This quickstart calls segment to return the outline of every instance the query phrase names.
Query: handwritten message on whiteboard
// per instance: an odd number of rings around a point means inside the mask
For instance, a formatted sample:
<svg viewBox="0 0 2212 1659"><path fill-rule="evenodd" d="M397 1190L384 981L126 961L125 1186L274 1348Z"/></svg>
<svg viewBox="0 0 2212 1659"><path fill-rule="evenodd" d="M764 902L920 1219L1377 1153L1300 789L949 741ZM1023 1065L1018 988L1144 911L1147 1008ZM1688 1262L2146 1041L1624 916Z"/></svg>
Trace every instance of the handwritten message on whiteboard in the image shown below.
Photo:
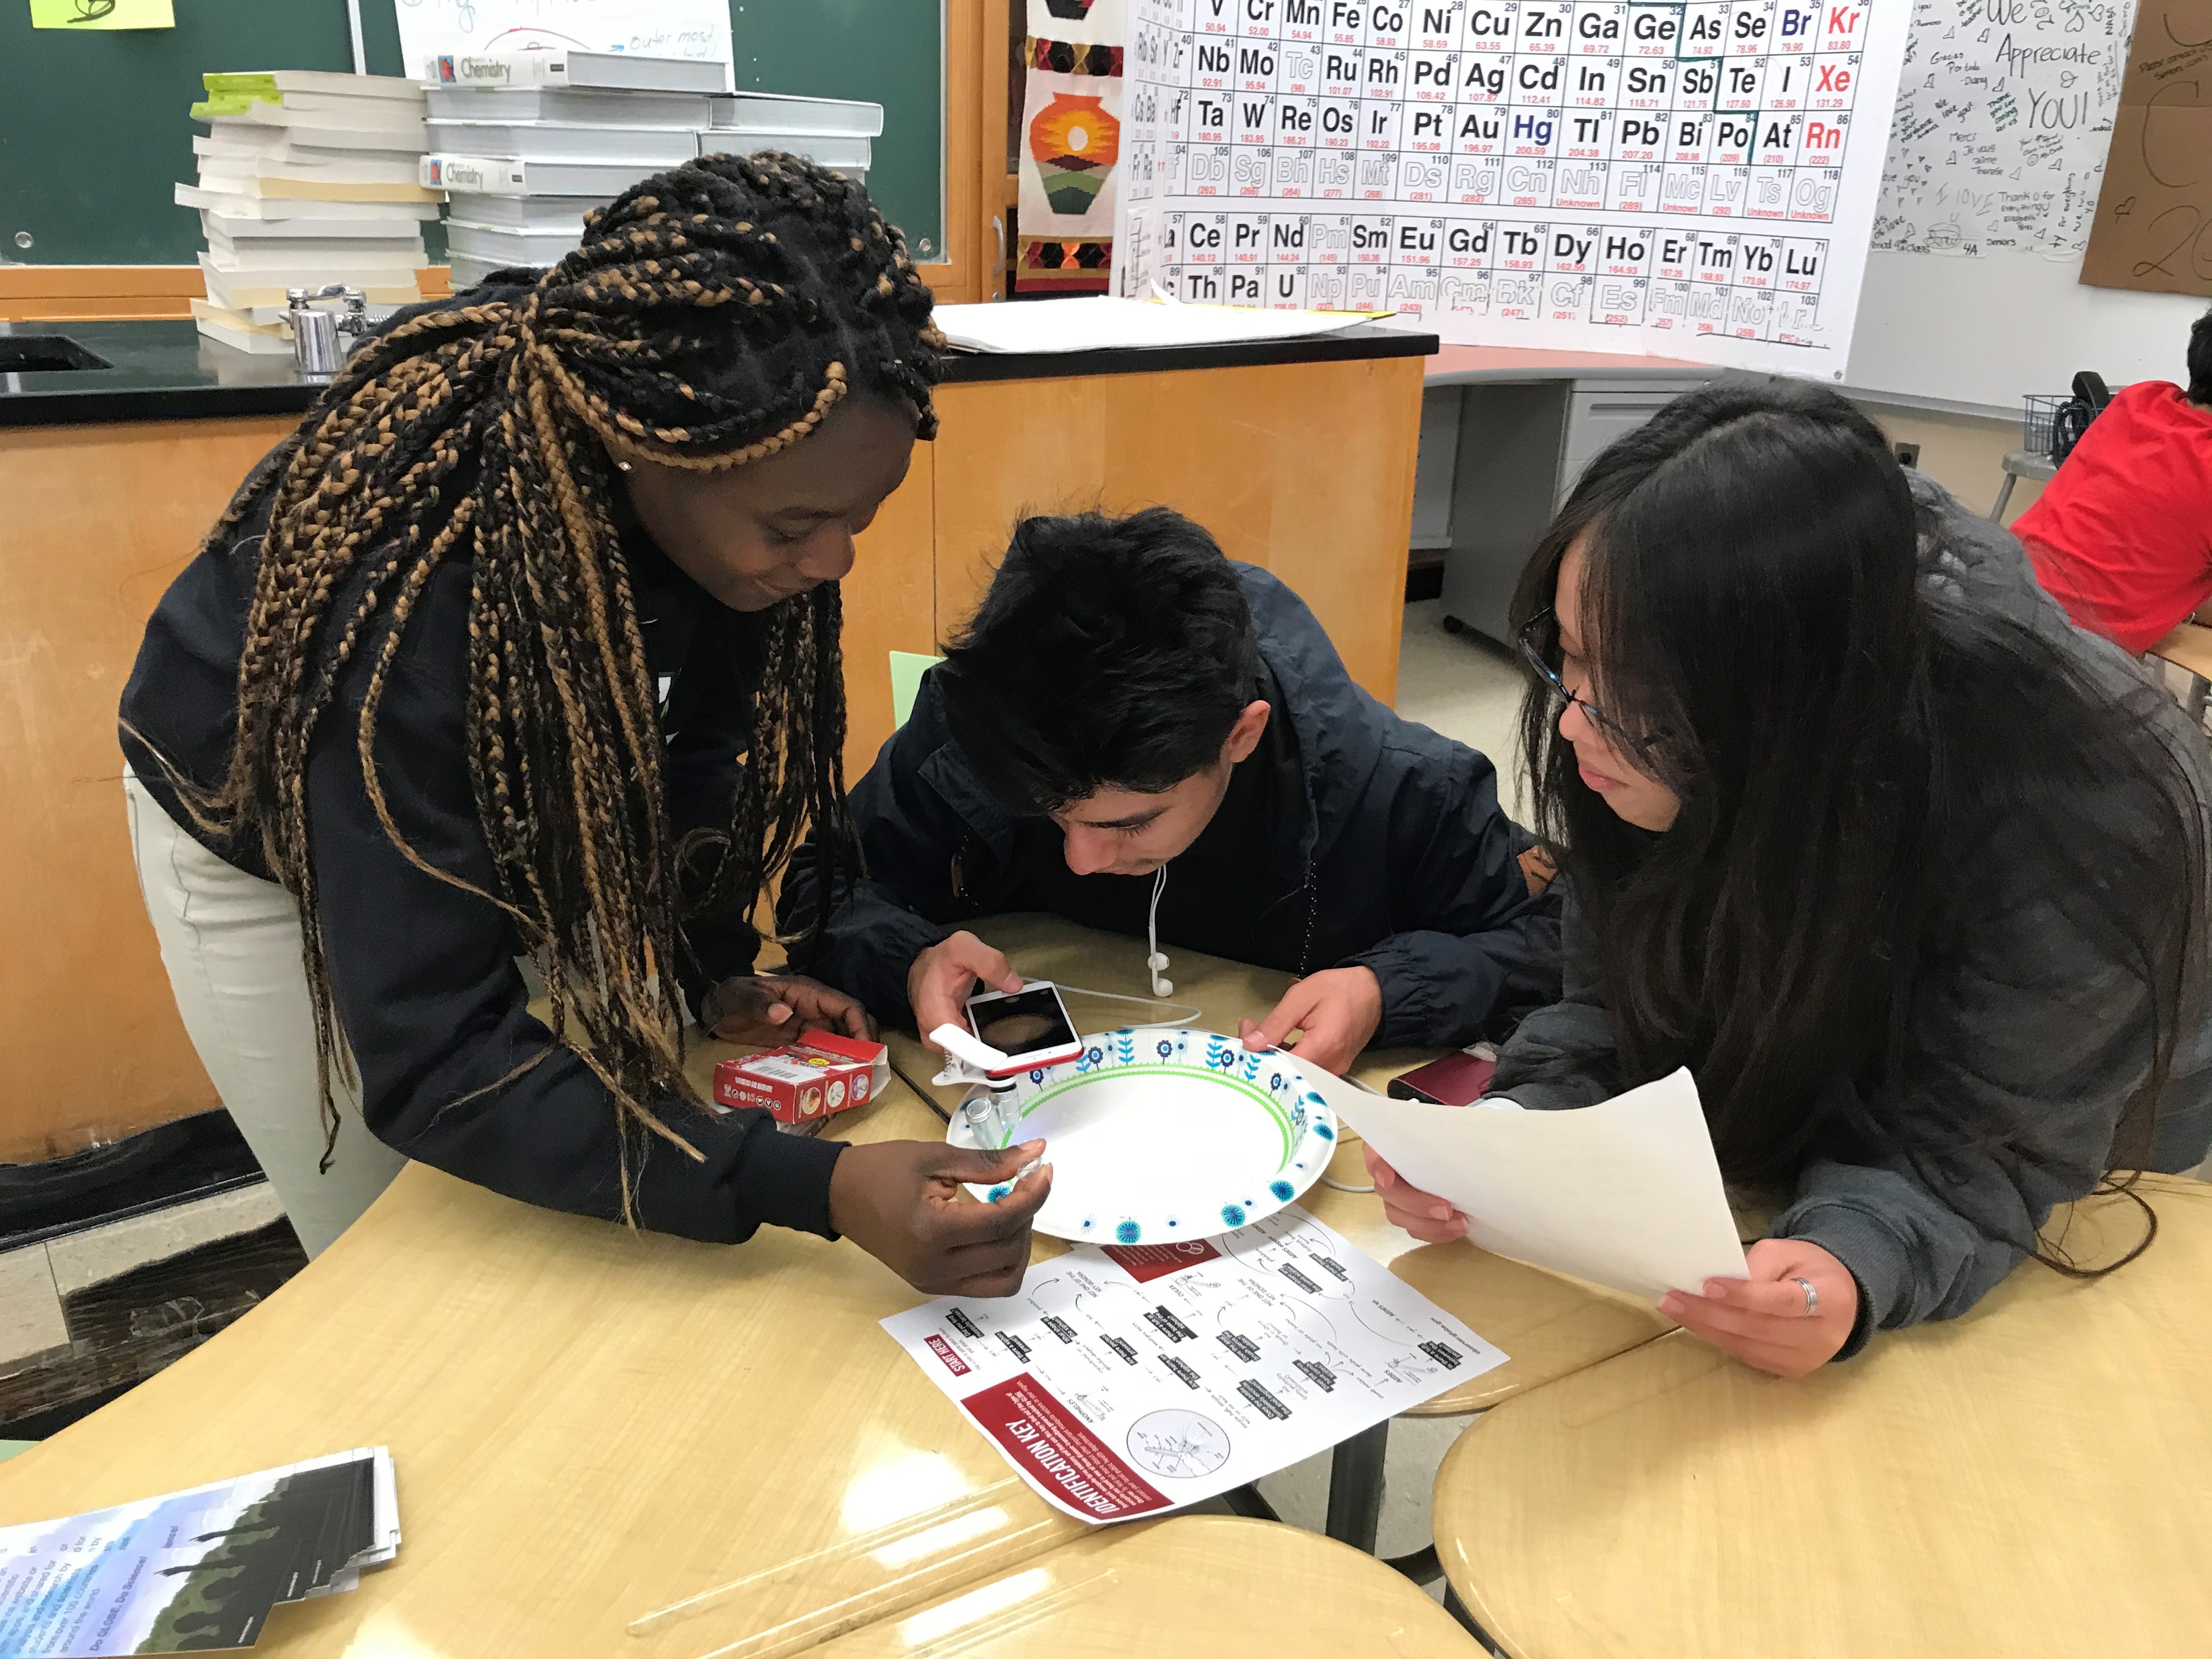
<svg viewBox="0 0 2212 1659"><path fill-rule="evenodd" d="M1917 0L1913 27L1907 42L1872 245L1895 251L1971 255L1996 251L2075 255L2087 246L2122 83L2132 8L2120 0Z"/></svg>
<svg viewBox="0 0 2212 1659"><path fill-rule="evenodd" d="M413 75L427 58L443 52L484 53L564 48L608 51L732 64L731 16L726 0L398 0L396 9L404 63Z"/></svg>
<svg viewBox="0 0 2212 1659"><path fill-rule="evenodd" d="M1460 0L1443 4L1347 0L1133 0L1121 292L1143 294L1152 282L1186 300L1257 306L1399 310L1456 342L1656 353L1839 379L1848 349L1911 0Z"/></svg>

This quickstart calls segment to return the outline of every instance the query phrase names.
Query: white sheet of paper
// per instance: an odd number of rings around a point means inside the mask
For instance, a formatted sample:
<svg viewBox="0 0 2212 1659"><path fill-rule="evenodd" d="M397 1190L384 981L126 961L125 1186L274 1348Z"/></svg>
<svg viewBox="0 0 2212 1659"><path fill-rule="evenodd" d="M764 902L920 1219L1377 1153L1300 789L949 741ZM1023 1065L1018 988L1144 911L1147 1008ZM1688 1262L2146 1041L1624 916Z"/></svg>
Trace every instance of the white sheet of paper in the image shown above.
<svg viewBox="0 0 2212 1659"><path fill-rule="evenodd" d="M1700 1293L1708 1277L1743 1277L1747 1267L1693 1080L1685 1069L1586 1109L1548 1111L1490 1110L1387 1098L1322 1073L1308 1073L1336 1112L1411 1184L1449 1200L1469 1218L1469 1238L1483 1249L1655 1300L1670 1288Z"/></svg>
<svg viewBox="0 0 2212 1659"><path fill-rule="evenodd" d="M954 346L988 353L1063 353L1098 349L1174 347L1296 337L1333 331L1374 319L1362 313L1240 309L1095 295L1009 303L939 306L933 319Z"/></svg>
<svg viewBox="0 0 2212 1659"><path fill-rule="evenodd" d="M882 1321L887 1331L1040 1494L1063 1511L1096 1523L1157 1514L1231 1490L1330 1447L1504 1361L1507 1356L1295 1206L1225 1236L1173 1244L1079 1248L1030 1267L1020 1291L1005 1299L940 1298Z"/></svg>

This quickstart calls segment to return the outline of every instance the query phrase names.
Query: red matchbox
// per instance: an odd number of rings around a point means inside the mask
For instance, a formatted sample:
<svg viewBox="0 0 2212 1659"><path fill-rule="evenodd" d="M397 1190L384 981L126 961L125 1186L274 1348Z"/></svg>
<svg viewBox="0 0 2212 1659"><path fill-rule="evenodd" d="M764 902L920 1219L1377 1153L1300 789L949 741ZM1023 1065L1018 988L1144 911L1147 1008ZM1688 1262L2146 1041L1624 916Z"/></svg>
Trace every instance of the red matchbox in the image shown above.
<svg viewBox="0 0 2212 1659"><path fill-rule="evenodd" d="M834 1114L865 1104L886 1086L890 1070L885 1046L824 1031L810 1031L793 1043L743 1058L719 1061L714 1070L713 1103L725 1111L750 1107L768 1109L781 1125L803 1131L812 1130Z"/></svg>

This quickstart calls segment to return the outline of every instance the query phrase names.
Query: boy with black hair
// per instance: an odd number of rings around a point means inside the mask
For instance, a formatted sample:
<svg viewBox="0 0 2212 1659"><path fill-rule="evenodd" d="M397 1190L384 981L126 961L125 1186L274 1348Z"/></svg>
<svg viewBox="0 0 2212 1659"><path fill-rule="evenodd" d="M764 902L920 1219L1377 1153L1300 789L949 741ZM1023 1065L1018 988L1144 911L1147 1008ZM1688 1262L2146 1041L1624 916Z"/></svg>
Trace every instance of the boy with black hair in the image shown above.
<svg viewBox="0 0 2212 1659"><path fill-rule="evenodd" d="M2091 423L2041 495L2010 526L2028 551L2039 582L2079 626L2112 639L2131 653L2148 650L2185 620L2212 625L2212 309L2193 325L2186 353L2189 386L2146 379L2124 387Z"/></svg>
<svg viewBox="0 0 2212 1659"><path fill-rule="evenodd" d="M1257 1048L1303 1030L1295 1053L1340 1073L1369 1044L1463 1045L1559 994L1558 921L1528 835L1503 814L1486 757L1396 716L1353 684L1322 629L1297 596L1264 570L1229 561L1201 526L1158 507L1120 520L1097 514L1024 520L967 632L925 678L909 718L850 794L867 873L793 966L853 993L882 1017L911 1012L922 1034L960 1019L969 994L1020 983L1009 962L961 924L990 914L1037 909L1142 939L1156 915L1158 942L1301 975L1277 1009L1243 1034ZM782 894L785 915L812 914L811 862L799 857Z"/></svg>

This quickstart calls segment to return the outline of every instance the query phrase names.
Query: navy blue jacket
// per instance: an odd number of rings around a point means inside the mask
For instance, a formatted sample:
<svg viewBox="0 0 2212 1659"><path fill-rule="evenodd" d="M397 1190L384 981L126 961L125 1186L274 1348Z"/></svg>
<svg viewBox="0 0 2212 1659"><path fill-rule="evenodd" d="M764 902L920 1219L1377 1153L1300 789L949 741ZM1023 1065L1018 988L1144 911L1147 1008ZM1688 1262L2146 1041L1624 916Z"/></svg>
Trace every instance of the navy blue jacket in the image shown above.
<svg viewBox="0 0 2212 1659"><path fill-rule="evenodd" d="M1352 683L1320 623L1293 592L1263 569L1238 564L1275 705L1262 748L1237 769L1264 768L1263 810L1246 811L1237 832L1266 835L1249 849L1265 879L1231 905L1209 884L1176 882L1172 861L1159 915L1163 949L1187 948L1297 974L1361 963L1377 975L1384 1005L1376 1044L1459 1045L1501 1031L1521 1012L1557 1000L1559 981L1557 902L1529 895L1516 856L1532 839L1500 810L1492 763L1479 752L1397 716ZM906 974L915 956L978 916L1038 909L1142 939L1152 878L1070 873L1058 826L1046 817L1015 817L991 799L949 732L933 672L925 678L910 716L850 793L867 871L817 939L793 949L794 965L856 995L881 1018L907 1016ZM794 860L779 912L787 934L811 919L816 896L809 860Z"/></svg>
<svg viewBox="0 0 2212 1659"><path fill-rule="evenodd" d="M610 1218L622 1212L620 1131L610 1097L589 1068L530 1013L514 928L490 900L421 872L392 844L368 802L355 734L372 651L357 652L311 745L306 774L319 915L337 1007L360 1073L362 1116L376 1136L408 1157L532 1205ZM205 790L222 781L233 748L238 664L270 501L183 569L155 611L122 700L123 748L140 781L187 832L239 868L267 878L259 849L205 831L181 805L168 766ZM672 832L728 823L763 667L769 617L728 611L676 568L617 499L617 511L649 668L662 689L663 779ZM458 556L441 564L422 593L389 678L376 729L379 776L399 828L424 858L480 890L496 890L497 874L478 821L466 746L471 565ZM835 1143L780 1133L766 1112L748 1109L721 1116L668 1103L667 1118L702 1156L698 1161L654 1137L632 1137L633 1211L641 1227L710 1242L743 1242L764 1221L827 1234ZM709 983L750 970L758 945L744 905L685 921L677 972L695 1001ZM458 500L474 482L465 475L447 493Z"/></svg>

